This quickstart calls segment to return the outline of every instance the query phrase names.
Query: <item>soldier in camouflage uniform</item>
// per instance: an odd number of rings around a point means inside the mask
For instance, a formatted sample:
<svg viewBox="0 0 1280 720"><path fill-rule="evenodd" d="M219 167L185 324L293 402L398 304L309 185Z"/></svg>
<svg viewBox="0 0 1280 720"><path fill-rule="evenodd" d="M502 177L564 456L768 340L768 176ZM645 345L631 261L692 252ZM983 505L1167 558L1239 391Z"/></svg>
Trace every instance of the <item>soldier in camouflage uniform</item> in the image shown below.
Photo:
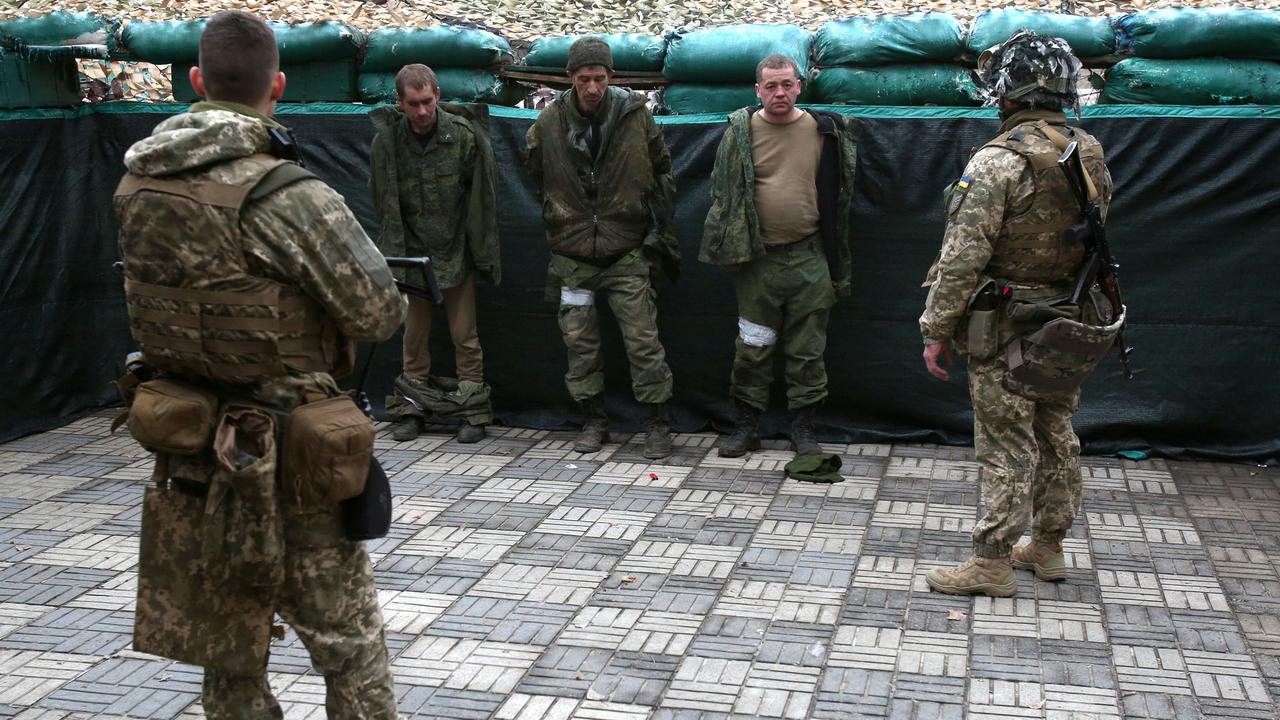
<svg viewBox="0 0 1280 720"><path fill-rule="evenodd" d="M712 176L713 198L705 223L700 259L731 270L738 303L738 335L729 391L738 412L734 431L718 443L719 455L736 458L760 447L759 417L766 409L773 380L775 352L780 342L785 364L788 407L793 416L790 439L798 456L823 452L814 434L814 412L828 394L824 355L830 310L837 296L850 294L850 211L856 164L855 122L831 112L798 109L795 104L802 87L795 62L783 54L762 59L757 69L756 91L764 107L733 112L718 149Z"/></svg>
<svg viewBox="0 0 1280 720"><path fill-rule="evenodd" d="M578 402L588 419L574 447L579 452L596 452L608 438L608 419L604 405L604 377L595 293L607 293L630 359L633 392L648 408L643 456L656 459L672 453L667 403L672 394L672 376L657 332L655 279L673 279L679 258L673 227L675 183L669 151L642 95L608 85L613 73L610 47L598 37L584 37L572 44L566 68L574 87L560 94L540 115L527 134L526 165L541 196L551 258L548 270L548 290L560 303L559 322L568 351L566 382L571 397Z"/></svg>
<svg viewBox="0 0 1280 720"><path fill-rule="evenodd" d="M1019 379L1029 338L1052 318L1068 318L1084 329L1112 323L1111 308L1096 286L1078 306L1069 302L1073 281L1085 260L1083 244L1063 234L1082 217L1079 203L1056 161L1068 142L1077 142L1083 164L1104 213L1113 189L1098 141L1084 131L1067 125L1064 110L1077 107L1076 83L1080 64L1063 40L1020 31L981 57L978 70L1001 113L1000 135L975 153L948 195L947 226L941 251L925 283L930 289L921 321L926 368L937 378L946 381L951 341L967 356L970 393L974 409L974 435L986 513L973 530L973 558L956 568L931 570L926 579L932 589L946 593L1010 596L1017 590L1012 567L1031 568L1040 579L1063 579L1066 568L1061 545L1080 507L1082 480L1078 462L1079 444L1070 420L1078 406L1080 377L1061 384L1048 377L1030 387ZM1013 547L1030 522L1033 531L1030 543Z"/></svg>
<svg viewBox="0 0 1280 720"><path fill-rule="evenodd" d="M457 433L458 442L475 443L485 436L484 426L493 418L483 374L483 357L476 324L476 276L496 286L500 280L500 260L497 230L495 165L487 128L487 106L442 106L436 73L424 65L412 64L402 68L396 76L397 108L377 108L369 114L377 129L372 147L371 186L380 227L379 247L386 256L429 256L444 297L444 309L454 347L459 391L475 393L468 404L476 407L466 415ZM391 433L396 441L411 440L421 432L425 414L419 406L434 395L431 385L431 360L428 345L434 307L429 301L410 297L404 335L404 370L396 389L411 401L394 395L387 408L398 420Z"/></svg>
<svg viewBox="0 0 1280 720"><path fill-rule="evenodd" d="M207 447L193 454L156 453L156 486L148 488L144 505L135 647L204 666L203 706L210 720L254 720L283 717L268 684L266 662L273 612L291 625L310 652L313 668L325 678L327 717L360 720L396 718L396 702L370 560L362 543L346 540L338 504L281 497L275 450L283 420L270 424L306 402L340 396L330 371L349 370L355 352L350 341L388 338L402 321L406 306L383 259L337 193L294 164L272 157L271 151L288 146L287 132L269 116L286 85L272 31L259 19L238 11L211 17L200 39L199 65L191 71L193 88L209 99L162 123L125 153L128 172L115 197L132 334L165 377L216 396L216 407L251 406L269 424L256 436L241 425L234 468L262 472L260 486L240 485L240 471L228 472L223 448ZM252 455L241 449L246 437L258 444ZM245 514L262 517L262 524L243 523Z"/></svg>

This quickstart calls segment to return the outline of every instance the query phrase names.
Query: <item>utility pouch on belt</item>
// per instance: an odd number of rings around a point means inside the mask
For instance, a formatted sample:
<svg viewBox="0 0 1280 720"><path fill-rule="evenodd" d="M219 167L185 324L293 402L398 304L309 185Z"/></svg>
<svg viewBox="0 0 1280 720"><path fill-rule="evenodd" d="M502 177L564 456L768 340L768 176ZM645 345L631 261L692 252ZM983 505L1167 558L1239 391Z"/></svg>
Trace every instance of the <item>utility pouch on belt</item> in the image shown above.
<svg viewBox="0 0 1280 720"><path fill-rule="evenodd" d="M1118 319L1107 325L1089 325L1065 318L1054 319L1029 336L1016 339L1007 347L1007 362L1009 369L1003 384L1009 391L1035 401L1049 401L1063 398L1078 389L1109 351L1125 320L1123 311Z"/></svg>
<svg viewBox="0 0 1280 720"><path fill-rule="evenodd" d="M363 490L359 495L341 503L342 517L345 537L349 540L356 541L383 538L389 530L392 516L392 498L390 485L386 474L377 459L371 457L368 469L368 478Z"/></svg>
<svg viewBox="0 0 1280 720"><path fill-rule="evenodd" d="M285 422L282 488L287 501L294 502L303 499L313 502L335 503L359 496L364 490L372 456L375 430L373 423L346 394L300 406L289 415Z"/></svg>
<svg viewBox="0 0 1280 720"><path fill-rule="evenodd" d="M218 402L215 395L190 385L169 379L154 379L137 385L133 392L133 399L128 412L127 423L130 434L147 449L179 455L194 455L207 448L213 432Z"/></svg>
<svg viewBox="0 0 1280 720"><path fill-rule="evenodd" d="M214 452L218 465L206 500L204 516L204 552L216 578L234 588L250 587L273 588L283 582L284 527L277 496L277 458L274 418L261 408L232 404L222 412L214 441Z"/></svg>
<svg viewBox="0 0 1280 720"><path fill-rule="evenodd" d="M983 277L969 302L965 352L973 359L986 360L996 356L999 346L999 324L1001 309L999 284L993 279Z"/></svg>

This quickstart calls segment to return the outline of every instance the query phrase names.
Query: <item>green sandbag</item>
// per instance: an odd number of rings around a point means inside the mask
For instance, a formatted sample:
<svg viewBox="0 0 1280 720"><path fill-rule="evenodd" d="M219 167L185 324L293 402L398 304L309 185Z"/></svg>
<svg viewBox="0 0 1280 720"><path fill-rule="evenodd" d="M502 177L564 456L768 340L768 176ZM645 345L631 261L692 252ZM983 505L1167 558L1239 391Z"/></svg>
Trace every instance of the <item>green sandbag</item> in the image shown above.
<svg viewBox="0 0 1280 720"><path fill-rule="evenodd" d="M512 61L512 48L507 40L495 34L483 30L447 25L439 25L424 29L386 28L370 33L361 73L396 72L405 65L415 63L425 64L438 71L437 65L455 68L489 68Z"/></svg>
<svg viewBox="0 0 1280 720"><path fill-rule="evenodd" d="M1223 57L1280 60L1280 12L1237 8L1181 9L1169 8L1121 16L1115 21L1120 49L1141 57L1158 58Z"/></svg>
<svg viewBox="0 0 1280 720"><path fill-rule="evenodd" d="M442 101L481 102L493 104L513 105L523 98L523 91L503 81L491 72L477 68L440 68L435 70L440 87ZM396 101L395 72L378 73L360 73L358 83L360 99L366 103L392 103Z"/></svg>
<svg viewBox="0 0 1280 720"><path fill-rule="evenodd" d="M104 45L111 51L115 50L117 41L115 35L121 24L120 20L106 17L94 13L57 11L34 18L18 18L0 21L0 36L13 36L26 45Z"/></svg>
<svg viewBox="0 0 1280 720"><path fill-rule="evenodd" d="M286 76L286 87L281 102L354 102L358 100L355 62L348 60L282 65L281 69ZM180 102L192 102L199 98L190 84L189 77L190 64L174 63L172 71L174 100Z"/></svg>
<svg viewBox="0 0 1280 720"><path fill-rule="evenodd" d="M673 114L719 113L732 111L745 107L760 107L760 102L755 93L754 83L724 83L720 84L684 83L677 83L665 87L662 92L659 104L662 112ZM804 89L796 102L803 103L810 102L810 93L806 83Z"/></svg>
<svg viewBox="0 0 1280 720"><path fill-rule="evenodd" d="M965 50L964 31L957 20L949 14L935 12L918 12L909 14L854 18L829 22L817 31L814 38L814 49L817 65L823 67L850 65L870 66L923 61L953 61L959 59Z"/></svg>
<svg viewBox="0 0 1280 720"><path fill-rule="evenodd" d="M839 67L821 69L812 84L813 102L827 104L905 106L935 105L948 106L973 106L982 104L982 97L968 69L955 65L933 64L886 65L873 68Z"/></svg>
<svg viewBox="0 0 1280 720"><path fill-rule="evenodd" d="M75 106L81 103L77 66L73 58L42 59L28 60L15 53L0 53L0 109L6 110L14 108Z"/></svg>
<svg viewBox="0 0 1280 720"><path fill-rule="evenodd" d="M677 82L714 83L754 82L756 65L767 56L775 53L784 54L796 61L802 78L807 77L812 34L795 25L759 25L735 25L689 32L677 31L668 35L667 53L662 73L669 79Z"/></svg>
<svg viewBox="0 0 1280 720"><path fill-rule="evenodd" d="M1280 64L1259 60L1232 60L1216 58L1157 60L1131 57L1109 68L1100 102L1114 104L1227 105L1251 104L1268 105L1280 104Z"/></svg>
<svg viewBox="0 0 1280 720"><path fill-rule="evenodd" d="M1011 9L996 9L983 12L976 17L966 50L971 57L975 57L990 47L1006 40L1019 29L1029 29L1039 34L1046 34L1066 40L1079 58L1094 58L1114 54L1116 45L1115 34L1108 19L1104 17L1087 17L1057 13L1049 13Z"/></svg>
<svg viewBox="0 0 1280 720"><path fill-rule="evenodd" d="M635 71L652 72L661 71L666 53L666 42L662 37L632 33L614 33L597 35L609 44L615 71ZM569 48L581 35L544 37L534 40L528 54L524 59L525 66L565 68L567 64Z"/></svg>
<svg viewBox="0 0 1280 720"><path fill-rule="evenodd" d="M339 60L354 60L364 45L364 35L358 30L342 23L327 21L292 25L278 22L268 23L275 35L282 65L288 65ZM195 63L198 58L198 43L206 21L170 21L134 22L126 26L121 35L124 44L135 59L156 63Z"/></svg>

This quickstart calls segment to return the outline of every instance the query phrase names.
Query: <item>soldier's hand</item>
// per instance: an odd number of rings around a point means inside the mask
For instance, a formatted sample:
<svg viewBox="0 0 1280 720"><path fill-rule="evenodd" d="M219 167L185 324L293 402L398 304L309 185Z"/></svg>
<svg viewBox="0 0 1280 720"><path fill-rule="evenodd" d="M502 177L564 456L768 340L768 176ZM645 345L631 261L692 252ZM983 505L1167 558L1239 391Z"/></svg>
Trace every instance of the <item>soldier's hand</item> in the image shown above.
<svg viewBox="0 0 1280 720"><path fill-rule="evenodd" d="M951 365L952 359L948 342L940 342L925 345L923 355L927 370L931 375L940 380L947 381L950 376L945 367Z"/></svg>

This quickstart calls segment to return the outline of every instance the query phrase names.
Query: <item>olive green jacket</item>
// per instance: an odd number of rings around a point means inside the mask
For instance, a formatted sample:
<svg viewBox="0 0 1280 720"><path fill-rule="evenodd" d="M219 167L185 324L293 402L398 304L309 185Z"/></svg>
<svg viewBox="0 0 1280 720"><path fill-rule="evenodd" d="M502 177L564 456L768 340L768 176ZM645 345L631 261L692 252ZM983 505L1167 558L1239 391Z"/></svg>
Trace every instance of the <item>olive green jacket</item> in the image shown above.
<svg viewBox="0 0 1280 720"><path fill-rule="evenodd" d="M712 203L705 221L699 259L706 263L724 266L736 266L756 259L766 254L754 202L755 182L750 125L751 114L759 108L744 108L730 114L727 128L718 147L712 175ZM828 261L832 283L838 295L849 295L851 282L851 206L856 170L856 151L857 121L832 112L805 110L813 115L824 138L817 179L821 240Z"/></svg>
<svg viewBox="0 0 1280 720"><path fill-rule="evenodd" d="M461 284L472 270L495 286L501 281L500 251L497 227L497 177L488 128L488 106L467 106L442 103L437 111L437 128L433 137L425 144L413 136L407 119L397 107L381 107L369 112L377 132L373 141L370 186L379 223L378 247L385 256L429 256L440 287L446 289ZM392 268L399 280L405 280L406 269Z"/></svg>

